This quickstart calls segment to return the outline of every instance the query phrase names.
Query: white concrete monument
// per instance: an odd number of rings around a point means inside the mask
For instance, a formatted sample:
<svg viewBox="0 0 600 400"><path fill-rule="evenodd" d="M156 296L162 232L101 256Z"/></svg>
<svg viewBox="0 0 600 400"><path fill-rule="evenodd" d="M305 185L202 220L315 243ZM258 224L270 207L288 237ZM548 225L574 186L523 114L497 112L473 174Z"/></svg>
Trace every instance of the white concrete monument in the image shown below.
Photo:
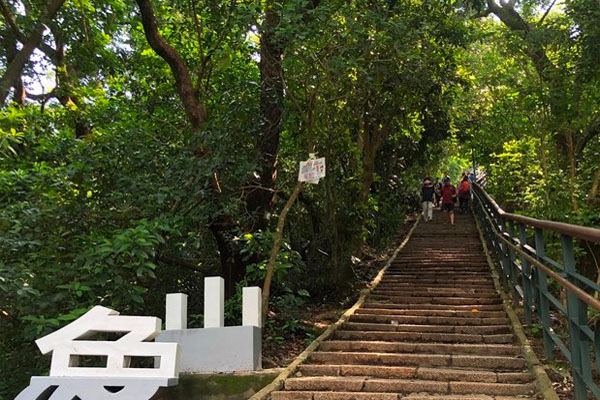
<svg viewBox="0 0 600 400"><path fill-rule="evenodd" d="M258 287L245 287L243 290L243 303L242 326L251 326L262 327L262 290Z"/></svg>
<svg viewBox="0 0 600 400"><path fill-rule="evenodd" d="M220 328L224 327L224 279L220 277L205 277L204 294L204 328Z"/></svg>
<svg viewBox="0 0 600 400"><path fill-rule="evenodd" d="M179 343L182 350L181 371L188 373L230 372L243 371L253 371L261 368L262 331L261 316L261 289L257 287L249 287L243 288L243 299L242 326L224 326L224 280L220 277L206 277L205 282L204 301L204 328L196 329L173 329L169 327L178 326L187 326L187 322L183 322L187 313L187 296L183 294L169 294L167 298L166 330L157 337L157 341ZM170 296L180 296L176 302Z"/></svg>
<svg viewBox="0 0 600 400"><path fill-rule="evenodd" d="M173 293L171 294L167 294L166 299L166 330L187 329L187 300L188 296L186 294L178 293Z"/></svg>
<svg viewBox="0 0 600 400"><path fill-rule="evenodd" d="M179 367L179 345L175 343L161 343L149 342L161 332L161 320L155 317L121 316L116 311L97 305L77 320L57 331L37 340L36 343L43 354L52 353L50 376L44 377L32 377L30 385L17 396L14 400L71 400L76 397L82 400L145 400L151 398L160 387L173 386L178 383ZM81 364L81 359L93 356L105 366L88 367ZM93 340L96 334L124 334L116 340ZM135 364L138 359L142 361L139 365Z"/></svg>

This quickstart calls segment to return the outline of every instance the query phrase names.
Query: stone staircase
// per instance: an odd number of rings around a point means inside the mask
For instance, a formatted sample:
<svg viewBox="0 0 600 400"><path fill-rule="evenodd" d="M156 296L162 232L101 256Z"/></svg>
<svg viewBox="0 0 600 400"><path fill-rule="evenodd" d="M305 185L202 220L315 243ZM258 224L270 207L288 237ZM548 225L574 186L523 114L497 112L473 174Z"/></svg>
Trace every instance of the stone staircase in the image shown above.
<svg viewBox="0 0 600 400"><path fill-rule="evenodd" d="M471 216L457 216L456 226L450 225L444 215L436 211L433 222L420 222L406 246L398 255L375 290L367 297L365 302L331 338L320 345L299 368L294 376L286 380L282 391L272 392L272 400L501 400L536 399L534 381L521 354L501 299L496 291L475 224Z"/></svg>

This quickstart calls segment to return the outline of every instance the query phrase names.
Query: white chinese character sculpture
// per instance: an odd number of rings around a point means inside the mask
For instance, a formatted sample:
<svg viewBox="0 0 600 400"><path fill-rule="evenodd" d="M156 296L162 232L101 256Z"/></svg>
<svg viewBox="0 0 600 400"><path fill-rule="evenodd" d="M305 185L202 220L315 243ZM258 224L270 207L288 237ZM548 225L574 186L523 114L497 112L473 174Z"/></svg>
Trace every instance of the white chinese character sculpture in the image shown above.
<svg viewBox="0 0 600 400"><path fill-rule="evenodd" d="M206 277L204 288L204 328L187 329L187 295L180 293L167 294L166 303L166 329L155 339L160 342L172 342L179 343L182 349L181 364L181 371L185 373L223 373L249 371L261 369L262 332L261 291L259 287L243 287L242 312L242 326L225 326L224 311L224 280L220 277Z"/></svg>
<svg viewBox="0 0 600 400"><path fill-rule="evenodd" d="M155 317L121 316L116 311L100 306L96 306L77 320L57 331L37 340L36 343L43 354L52 353L50 376L44 377L32 377L30 385L17 396L14 400L72 400L76 398L83 400L146 400L151 398L160 387L172 386L178 384L179 366L178 343L161 343L149 342L161 332L161 320ZM87 367L79 364L83 357L94 357L101 360L106 360L105 367ZM116 340L93 340L93 336L99 333L120 333L125 335ZM149 366L141 367L131 364L137 358L148 362Z"/></svg>

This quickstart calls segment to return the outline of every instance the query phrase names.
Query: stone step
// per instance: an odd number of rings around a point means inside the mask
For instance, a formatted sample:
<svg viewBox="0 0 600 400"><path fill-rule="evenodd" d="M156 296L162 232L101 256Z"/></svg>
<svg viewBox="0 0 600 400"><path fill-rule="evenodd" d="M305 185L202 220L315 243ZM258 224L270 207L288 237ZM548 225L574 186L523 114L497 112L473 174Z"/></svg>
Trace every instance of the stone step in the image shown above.
<svg viewBox="0 0 600 400"><path fill-rule="evenodd" d="M284 389L292 391L331 391L364 392L404 393L405 394L425 392L439 394L477 394L510 395L515 396L532 394L533 384L518 384L475 382L466 382L454 381L446 382L426 380L384 379L357 377L298 377L286 379Z"/></svg>
<svg viewBox="0 0 600 400"><path fill-rule="evenodd" d="M454 297L447 298L439 297L412 296L391 296L376 294L374 293L369 295L370 299L375 300L385 300L399 304L432 304L455 305L468 305L477 304L481 305L486 304L501 304L502 302L501 297L489 298Z"/></svg>
<svg viewBox="0 0 600 400"><path fill-rule="evenodd" d="M468 308L464 310L451 310L443 309L439 310L423 309L395 309L377 308L365 307L356 310L356 314L383 315L400 315L423 316L437 316L450 317L473 318L502 318L506 316L506 313L503 309L495 311L491 310L481 310L478 308Z"/></svg>
<svg viewBox="0 0 600 400"><path fill-rule="evenodd" d="M450 277L456 274L464 275L466 279L478 280L479 279L488 279L490 273L489 266L485 269L482 267L475 271L468 271L466 266L462 266L448 269L441 269L441 267L428 266L420 264L413 264L413 267L407 266L397 267L390 266L386 272L386 276L395 277L417 277L421 276L425 279L435 279L435 274L438 273Z"/></svg>
<svg viewBox="0 0 600 400"><path fill-rule="evenodd" d="M521 371L526 367L523 358L500 356L493 356L437 354L393 353L355 352L333 352L315 351L309 355L308 360L310 364L348 364L371 365L409 366L432 367L441 367L474 368L496 371Z"/></svg>
<svg viewBox="0 0 600 400"><path fill-rule="evenodd" d="M442 290L434 288L430 288L425 290L401 290L385 288L378 288L371 293L374 295L383 295L392 297L401 296L405 297L408 296L430 296L441 297L484 298L495 298L498 296L497 292L490 290L480 290L468 288L466 289L448 289Z"/></svg>
<svg viewBox="0 0 600 400"><path fill-rule="evenodd" d="M390 379L391 378L428 380L437 381L460 381L477 382L500 383L528 383L533 381L531 374L522 372L507 372L477 371L461 369L443 368L409 367L399 367L368 365L301 365L296 376L359 376Z"/></svg>
<svg viewBox="0 0 600 400"><path fill-rule="evenodd" d="M473 325L479 326L486 325L500 325L509 324L509 318L491 318L463 317L430 316L392 315L370 314L355 314L349 317L350 322L382 323L387 324L396 324L400 325L404 324L441 325L456 325L460 326Z"/></svg>
<svg viewBox="0 0 600 400"><path fill-rule="evenodd" d="M455 255L441 255L438 257L433 257L429 258L428 254L422 253L409 256L400 256L392 262L391 266L404 266L408 264L415 264L431 266L432 265L436 265L442 268L452 268L460 265L460 266L485 268L489 269L489 265L485 256L483 255L479 255L471 257L466 257Z"/></svg>
<svg viewBox="0 0 600 400"><path fill-rule="evenodd" d="M403 248L405 251L399 254L396 260L404 258L410 258L418 255L419 259L427 260L431 259L448 257L451 258L467 259L472 258L482 258L482 255L475 252L465 252L462 246L456 249L446 248L435 249L427 246L418 245L418 247L415 242ZM483 249L483 246L475 241L471 241L471 242L475 248Z"/></svg>
<svg viewBox="0 0 600 400"><path fill-rule="evenodd" d="M483 274L469 274L469 276L461 276L462 280L460 280L456 274L448 273L442 273L447 276L434 272L430 273L421 271L421 273L416 272L414 273L389 273L388 278L384 280L382 284L393 283L414 283L426 285L432 285L430 284L441 285L449 283L455 284L458 283L464 283L465 285L482 283L493 284L493 279L490 277Z"/></svg>
<svg viewBox="0 0 600 400"><path fill-rule="evenodd" d="M445 310L454 311L471 311L476 308L479 311L504 311L504 307L502 304L486 305L445 305L423 304L400 304L385 302L366 301L362 307L373 309L402 310L432 310L447 311Z"/></svg>
<svg viewBox="0 0 600 400"><path fill-rule="evenodd" d="M411 394L407 396L399 395L399 400L519 400L536 399L536 397L526 396L500 396L480 395L476 394L464 395L433 395L415 394Z"/></svg>
<svg viewBox="0 0 600 400"><path fill-rule="evenodd" d="M432 354L467 355L476 355L507 356L516 357L520 354L520 350L518 346L502 344L453 344L431 343L391 342L365 340L345 341L330 340L322 343L319 347L319 351L332 352L337 351L391 353L409 353Z"/></svg>
<svg viewBox="0 0 600 400"><path fill-rule="evenodd" d="M421 223L413 233L410 240L389 267L379 285L370 293L365 302L339 329L300 365L295 377L286 379L283 390L272 394L271 400L511 400L535 398L532 374L527 371L520 347L514 344L515 338L501 298L495 288L494 281L476 228L470 215L457 215L457 226L451 227L436 210L436 219L430 223Z"/></svg>
<svg viewBox="0 0 600 400"><path fill-rule="evenodd" d="M478 282L493 283L493 278L488 274L486 275L482 274L472 275L455 279L453 274L448 274L442 279L438 278L438 275L434 274L427 274L430 276L422 276L416 272L412 274L388 274L384 275L385 278L382 283L405 280L409 282L413 282L428 284L432 283L439 284L464 282L465 284Z"/></svg>
<svg viewBox="0 0 600 400"><path fill-rule="evenodd" d="M404 398L402 395L395 393L367 393L345 392L340 391L338 392L293 391L283 392L280 391L271 393L271 400L400 400Z"/></svg>
<svg viewBox="0 0 600 400"><path fill-rule="evenodd" d="M357 322L351 321L345 323L339 330L356 331L371 331L394 332L407 332L425 335L436 334L434 338L438 339L440 333L450 334L454 333L459 334L475 334L480 335L484 333L489 335L494 334L493 331L507 329L505 333L511 333L510 326L506 324L502 325L441 325L413 324L362 322Z"/></svg>
<svg viewBox="0 0 600 400"><path fill-rule="evenodd" d="M415 332L355 330L346 330L343 328L334 333L333 337L337 340L362 340L365 338L376 341L390 341L395 342L404 341L421 342L425 341L443 343L473 343L496 344L512 344L515 337L511 334L495 334L491 335L469 334L430 333Z"/></svg>
<svg viewBox="0 0 600 400"><path fill-rule="evenodd" d="M478 335L491 334L507 334L512 332L510 325L467 326L449 325L419 325L403 324L399 325L391 324L377 324L356 322L354 323L351 322L344 325L343 329L349 330L376 331L401 332L442 333L450 334L452 333L461 334L474 334Z"/></svg>
<svg viewBox="0 0 600 400"><path fill-rule="evenodd" d="M489 266L486 259L478 258L479 259L464 260L466 259L456 260L449 260L445 259L441 260L433 260L421 261L417 259L404 259L391 264L387 272L409 273L411 272L415 273L426 272L430 273L437 271L444 273L458 272L462 274L473 273L484 273L489 272Z"/></svg>
<svg viewBox="0 0 600 400"><path fill-rule="evenodd" d="M437 278L435 278L425 281L422 279L412 279L408 280L394 279L391 276L390 279L385 279L380 283L378 287L382 287L398 285L412 285L426 287L439 287L441 288L446 287L455 288L457 284L461 285L465 284L469 286L479 286L494 287L494 280L483 277L479 280L474 278L468 281L448 280L442 282L434 280Z"/></svg>
<svg viewBox="0 0 600 400"><path fill-rule="evenodd" d="M437 283L424 284L416 280L411 282L396 282L382 283L377 286L377 290L408 290L417 291L421 290L428 291L441 291L464 290L479 290L496 292L493 282L476 284L472 284L466 285L462 282L446 283L445 284Z"/></svg>
<svg viewBox="0 0 600 400"><path fill-rule="evenodd" d="M463 283L467 288L470 282L476 282L493 283L493 279L484 277L478 279L476 275L470 274L469 275L453 274L446 276L442 274L432 273L423 273L422 275L416 274L390 274L389 279L386 279L385 282L412 283L430 284L433 282L441 283L442 282Z"/></svg>

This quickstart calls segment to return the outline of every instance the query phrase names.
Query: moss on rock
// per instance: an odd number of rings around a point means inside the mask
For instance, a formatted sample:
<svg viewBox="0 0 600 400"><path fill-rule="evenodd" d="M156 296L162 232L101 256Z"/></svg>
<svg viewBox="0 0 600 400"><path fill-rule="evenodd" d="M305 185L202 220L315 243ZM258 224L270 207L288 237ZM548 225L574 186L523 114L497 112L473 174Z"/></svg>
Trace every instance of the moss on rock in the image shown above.
<svg viewBox="0 0 600 400"><path fill-rule="evenodd" d="M164 390L157 399L164 400L242 400L247 399L257 392L273 380L278 375L275 373L258 373L256 374L242 374L186 375L181 376L178 386Z"/></svg>

